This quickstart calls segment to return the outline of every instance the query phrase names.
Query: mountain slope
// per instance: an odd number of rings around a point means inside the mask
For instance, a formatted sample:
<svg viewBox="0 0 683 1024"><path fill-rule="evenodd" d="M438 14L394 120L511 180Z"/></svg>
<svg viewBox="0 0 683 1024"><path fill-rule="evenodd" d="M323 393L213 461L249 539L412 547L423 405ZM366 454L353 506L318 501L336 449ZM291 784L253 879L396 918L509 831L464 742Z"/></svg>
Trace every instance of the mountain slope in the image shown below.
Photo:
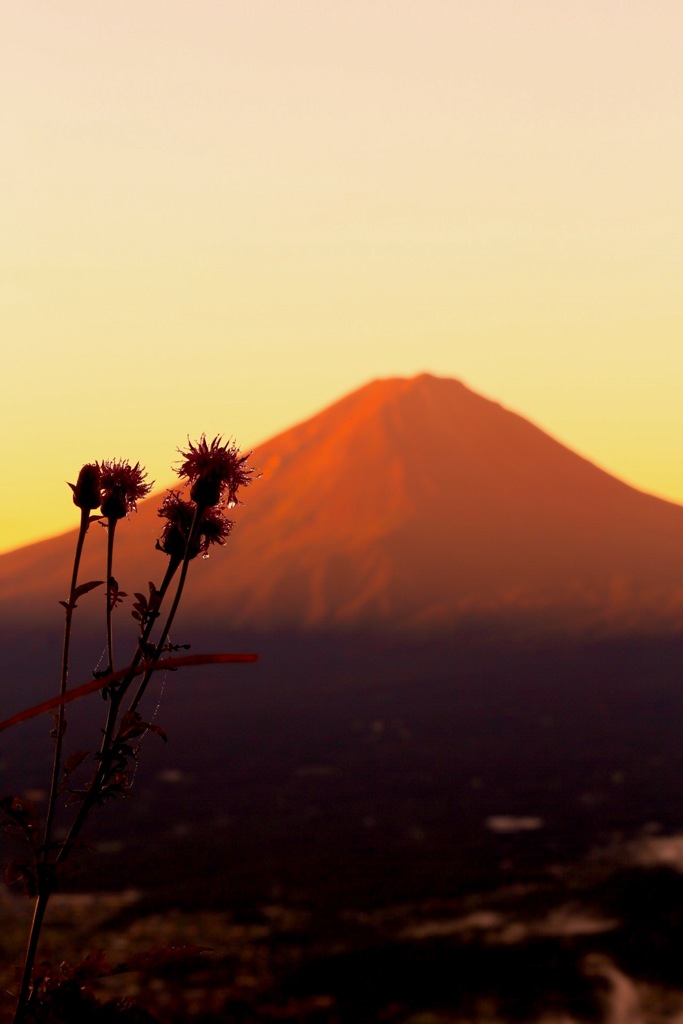
<svg viewBox="0 0 683 1024"><path fill-rule="evenodd" d="M244 507L235 511L236 527L226 547L193 567L182 621L233 630L307 629L390 630L448 630L463 620L497 617L527 618L554 627L639 628L676 627L683 609L683 508L630 488L555 441L525 419L480 396L457 381L426 376L374 381L260 447L252 458L263 474L243 495ZM66 585L74 536L66 535L0 557L0 613L5 617L53 607ZM143 503L135 520L119 528L121 543L115 573L125 591L139 590L162 574L165 558L155 551L157 498ZM83 578L103 578L104 530L92 527Z"/></svg>

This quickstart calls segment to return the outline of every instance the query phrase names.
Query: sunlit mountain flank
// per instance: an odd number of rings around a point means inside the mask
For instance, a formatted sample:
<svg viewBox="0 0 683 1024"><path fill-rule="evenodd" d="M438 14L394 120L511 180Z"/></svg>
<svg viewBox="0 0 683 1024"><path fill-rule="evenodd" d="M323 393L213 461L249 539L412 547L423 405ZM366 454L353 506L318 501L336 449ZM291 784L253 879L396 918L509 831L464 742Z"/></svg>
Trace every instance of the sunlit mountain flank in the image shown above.
<svg viewBox="0 0 683 1024"><path fill-rule="evenodd" d="M524 418L475 393L458 381L423 374L415 378L376 380L258 448L252 458L262 475L244 494L244 507L235 511L236 526L226 548L194 566L183 622L241 630L445 631L467 622L495 619L546 629L619 630L675 627L683 610L683 508L628 487L548 436ZM0 557L0 586L6 614L52 609L65 581L74 538L67 534ZM159 526L154 495L121 530L116 577L129 593L161 575L164 556L153 550ZM93 525L82 578L101 578L105 530Z"/></svg>

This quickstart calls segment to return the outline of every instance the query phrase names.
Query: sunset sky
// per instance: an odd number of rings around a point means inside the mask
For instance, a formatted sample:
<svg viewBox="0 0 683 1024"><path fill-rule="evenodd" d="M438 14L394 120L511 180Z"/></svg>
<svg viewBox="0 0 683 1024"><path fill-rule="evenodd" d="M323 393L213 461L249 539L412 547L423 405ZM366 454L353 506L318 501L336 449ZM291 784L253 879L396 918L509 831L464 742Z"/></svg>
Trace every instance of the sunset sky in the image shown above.
<svg viewBox="0 0 683 1024"><path fill-rule="evenodd" d="M580 453L640 488L683 502L683 4L678 0L40 0L1 3L0 302L2 326L0 551L73 526L77 517L65 484L85 461L119 456L142 462L160 485L169 482L176 448L190 435L222 433L249 447L308 416L373 378L430 372L454 378L520 412Z"/></svg>

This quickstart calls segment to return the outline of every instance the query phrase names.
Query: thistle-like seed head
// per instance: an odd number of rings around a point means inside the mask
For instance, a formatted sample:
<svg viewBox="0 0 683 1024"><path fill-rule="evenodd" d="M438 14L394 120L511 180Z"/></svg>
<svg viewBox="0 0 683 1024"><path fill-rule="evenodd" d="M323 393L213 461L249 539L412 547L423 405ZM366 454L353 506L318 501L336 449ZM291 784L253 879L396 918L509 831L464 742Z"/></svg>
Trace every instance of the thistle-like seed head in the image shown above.
<svg viewBox="0 0 683 1024"><path fill-rule="evenodd" d="M254 470L245 465L250 453L243 456L233 442L223 444L220 436L215 437L209 445L203 434L201 438L195 445L188 440L188 451L178 450L184 460L177 470L179 476L186 479L191 485L190 496L200 507L205 508L215 506L224 502L230 507L237 503L237 492L240 487L248 485Z"/></svg>
<svg viewBox="0 0 683 1024"><path fill-rule="evenodd" d="M117 520L125 517L131 510L135 511L137 507L136 501L148 495L152 485L144 483L145 473L138 462L132 467L127 460L112 460L102 462L100 468L101 472L100 483L102 497L101 510L104 516L109 519Z"/></svg>
<svg viewBox="0 0 683 1024"><path fill-rule="evenodd" d="M189 554L191 560L201 553L206 553L212 544L224 544L232 528L232 523L218 508L210 507L199 509L194 503L184 500L178 491L169 490L158 512L158 516L166 520L156 547L177 561L183 560L196 511L201 516L199 528Z"/></svg>

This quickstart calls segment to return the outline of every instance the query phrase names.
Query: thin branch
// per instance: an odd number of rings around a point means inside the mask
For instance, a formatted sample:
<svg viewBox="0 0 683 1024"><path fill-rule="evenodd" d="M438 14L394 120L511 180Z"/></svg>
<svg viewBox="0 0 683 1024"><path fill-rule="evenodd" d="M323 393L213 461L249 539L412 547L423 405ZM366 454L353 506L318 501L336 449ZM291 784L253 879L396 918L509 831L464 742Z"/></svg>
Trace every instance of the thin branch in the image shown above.
<svg viewBox="0 0 683 1024"><path fill-rule="evenodd" d="M116 672L90 681L23 711L0 723L0 732L60 706L102 689L124 678L129 674L133 676L160 671L198 665L234 663L251 663L258 660L258 655L251 653L218 653L214 654L201 654L142 661L136 666L129 666Z"/></svg>

